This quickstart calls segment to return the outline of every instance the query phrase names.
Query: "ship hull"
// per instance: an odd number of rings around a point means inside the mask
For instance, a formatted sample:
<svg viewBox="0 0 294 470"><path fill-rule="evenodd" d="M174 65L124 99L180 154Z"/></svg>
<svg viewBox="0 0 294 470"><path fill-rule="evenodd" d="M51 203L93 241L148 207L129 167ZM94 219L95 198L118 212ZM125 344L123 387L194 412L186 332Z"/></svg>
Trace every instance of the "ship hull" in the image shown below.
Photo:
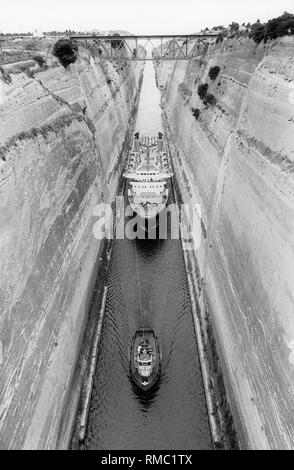
<svg viewBox="0 0 294 470"><path fill-rule="evenodd" d="M129 201L130 205L136 216L139 226L146 231L154 229L158 226L159 222L159 215L166 206L166 202L157 207L156 210L153 210L151 215L150 212L146 211L140 206L133 204Z"/></svg>
<svg viewBox="0 0 294 470"><path fill-rule="evenodd" d="M159 215L165 208L167 204L168 199L169 191L170 190L166 189L164 199L161 203L153 204L152 203L143 205L143 204L133 202L133 197L129 195L128 197L128 201L130 205L138 220L139 226L145 230L148 230L145 228L149 228L149 230L158 226L159 220Z"/></svg>

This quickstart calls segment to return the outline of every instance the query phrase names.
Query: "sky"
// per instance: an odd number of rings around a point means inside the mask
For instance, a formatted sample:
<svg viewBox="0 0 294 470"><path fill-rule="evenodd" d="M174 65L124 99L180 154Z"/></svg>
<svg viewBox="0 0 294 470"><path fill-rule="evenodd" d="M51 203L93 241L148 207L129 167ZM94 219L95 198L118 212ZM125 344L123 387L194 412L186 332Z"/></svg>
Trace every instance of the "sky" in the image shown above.
<svg viewBox="0 0 294 470"><path fill-rule="evenodd" d="M82 31L99 30L103 31L114 30L128 31L135 34L186 34L200 31L206 27L221 25L227 26L230 22L235 21L241 23L254 22L259 18L262 22L279 15L286 11L294 14L294 0L288 0L143 0L20 0L0 0L1 9L0 18L0 32L32 32L36 30L47 31L56 30L63 31L67 29Z"/></svg>

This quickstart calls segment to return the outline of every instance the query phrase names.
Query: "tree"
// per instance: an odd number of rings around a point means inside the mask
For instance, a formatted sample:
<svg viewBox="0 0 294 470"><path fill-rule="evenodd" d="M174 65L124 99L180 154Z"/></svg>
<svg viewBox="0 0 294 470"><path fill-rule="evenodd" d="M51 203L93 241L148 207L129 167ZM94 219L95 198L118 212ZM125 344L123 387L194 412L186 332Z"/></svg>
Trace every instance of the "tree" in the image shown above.
<svg viewBox="0 0 294 470"><path fill-rule="evenodd" d="M215 80L219 73L220 69L220 67L218 66L214 66L209 69L208 75L211 80Z"/></svg>
<svg viewBox="0 0 294 470"><path fill-rule="evenodd" d="M266 42L270 39L275 39L282 36L294 34L294 15L287 12L285 12L280 16L269 20L266 24L262 24L257 21L252 27L250 37L258 44L262 41Z"/></svg>
<svg viewBox="0 0 294 470"><path fill-rule="evenodd" d="M215 96L213 94L209 93L208 92L205 96L203 101L205 105L214 105L216 102Z"/></svg>
<svg viewBox="0 0 294 470"><path fill-rule="evenodd" d="M76 62L78 56L77 55L78 47L77 43L69 39L59 39L55 44L53 50L53 55L57 57L65 68L69 65L75 62Z"/></svg>
<svg viewBox="0 0 294 470"><path fill-rule="evenodd" d="M284 14L279 17L269 20L267 24L267 39L274 39L281 36L289 34L294 34L294 15L286 12L284 12Z"/></svg>
<svg viewBox="0 0 294 470"><path fill-rule="evenodd" d="M198 108L192 108L192 113L196 120L198 120L198 119L200 115L200 109Z"/></svg>
<svg viewBox="0 0 294 470"><path fill-rule="evenodd" d="M216 41L216 44L221 43L224 39L224 34L222 33L218 33Z"/></svg>
<svg viewBox="0 0 294 470"><path fill-rule="evenodd" d="M206 83L204 84L200 84L198 87L198 91L197 91L200 98L201 99L203 100L207 92L208 88L208 84Z"/></svg>
<svg viewBox="0 0 294 470"><path fill-rule="evenodd" d="M251 30L250 37L252 37L254 41L258 44L263 40L264 40L266 32L266 26L256 22L256 23L252 25Z"/></svg>
<svg viewBox="0 0 294 470"><path fill-rule="evenodd" d="M238 32L239 30L239 24L235 22L232 22L229 26L230 30L233 32Z"/></svg>

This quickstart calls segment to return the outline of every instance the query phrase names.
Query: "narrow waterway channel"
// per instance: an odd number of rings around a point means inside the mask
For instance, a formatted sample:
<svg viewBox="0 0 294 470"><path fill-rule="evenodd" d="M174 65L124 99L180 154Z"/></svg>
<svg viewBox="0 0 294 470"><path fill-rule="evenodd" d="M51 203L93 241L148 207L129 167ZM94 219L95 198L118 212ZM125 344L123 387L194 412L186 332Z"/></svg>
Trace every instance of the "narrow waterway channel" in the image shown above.
<svg viewBox="0 0 294 470"><path fill-rule="evenodd" d="M99 345L99 352L90 405L89 416L85 439L81 445L83 449L211 449L211 438L192 316L187 279L180 240L114 240L107 281L108 288L103 327ZM138 286L138 274L141 290L144 325L154 328L159 338L163 356L163 365L161 377L155 388L147 392L139 391L133 384L129 375L129 348L134 333L142 324ZM152 62L146 62L136 128L143 135L156 135L162 128L159 103L160 95L155 83L154 69ZM174 201L171 193L170 202Z"/></svg>

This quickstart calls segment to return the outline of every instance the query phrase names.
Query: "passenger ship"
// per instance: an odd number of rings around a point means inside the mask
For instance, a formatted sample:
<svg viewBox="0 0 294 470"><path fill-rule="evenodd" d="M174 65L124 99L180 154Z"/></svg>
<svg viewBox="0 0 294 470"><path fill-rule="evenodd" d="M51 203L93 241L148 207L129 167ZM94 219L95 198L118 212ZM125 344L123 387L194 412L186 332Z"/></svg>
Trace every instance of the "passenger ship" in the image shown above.
<svg viewBox="0 0 294 470"><path fill-rule="evenodd" d="M154 220L166 205L168 199L169 191L168 183L172 175L170 159L165 146L163 138L163 134L159 132L157 137L145 137L139 138L139 133L135 133L133 146L127 161L124 177L128 179L127 192L129 202L134 212L144 219L150 219Z"/></svg>

